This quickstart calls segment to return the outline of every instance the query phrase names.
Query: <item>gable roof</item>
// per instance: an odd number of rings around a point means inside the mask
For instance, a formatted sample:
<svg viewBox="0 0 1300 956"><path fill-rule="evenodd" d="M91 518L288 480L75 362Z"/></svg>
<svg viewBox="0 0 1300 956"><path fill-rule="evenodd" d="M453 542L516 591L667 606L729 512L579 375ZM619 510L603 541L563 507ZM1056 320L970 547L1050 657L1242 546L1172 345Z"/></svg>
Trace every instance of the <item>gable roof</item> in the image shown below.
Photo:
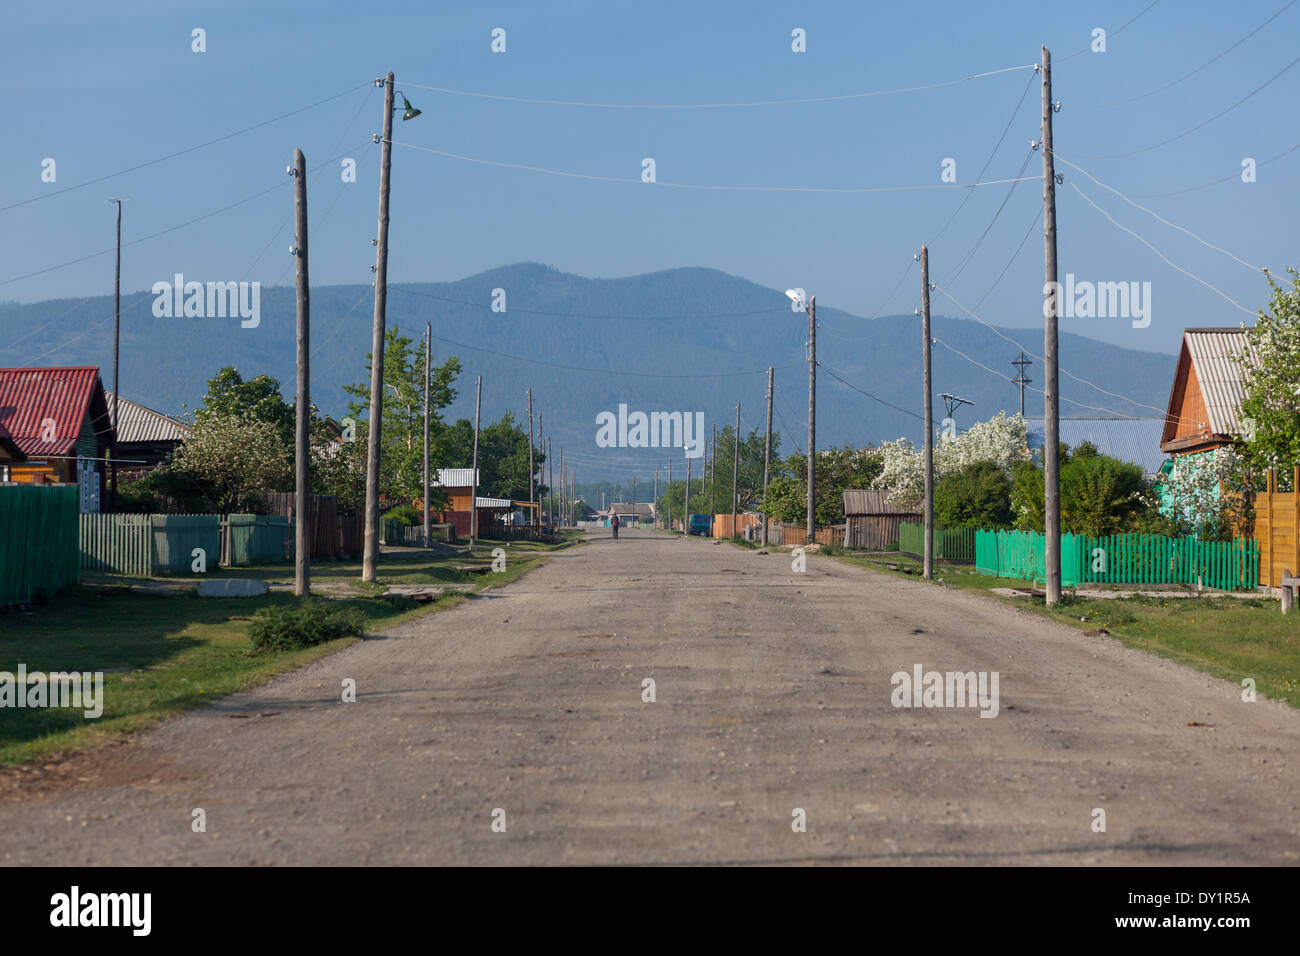
<svg viewBox="0 0 1300 956"><path fill-rule="evenodd" d="M1157 473L1164 461L1161 443L1165 420L1158 418L1138 419L1060 418L1059 423L1059 440L1072 448L1083 442L1092 443L1102 454L1141 466L1144 473L1149 475ZM1045 439L1045 419L1027 419L1027 446L1032 450L1043 449Z"/></svg>
<svg viewBox="0 0 1300 956"><path fill-rule="evenodd" d="M845 516L880 515L914 515L914 511L891 504L887 500L888 491L880 490L846 490L843 494L843 508Z"/></svg>
<svg viewBox="0 0 1300 956"><path fill-rule="evenodd" d="M122 444L189 440L194 431L191 426L123 397L118 397L117 418L117 439ZM105 392L105 400L111 412L113 402L113 392Z"/></svg>
<svg viewBox="0 0 1300 956"><path fill-rule="evenodd" d="M458 488L467 488L472 485L477 485L474 469L469 468L438 469L431 477L430 484L435 487Z"/></svg>
<svg viewBox="0 0 1300 956"><path fill-rule="evenodd" d="M0 434L11 439L26 455L66 456L75 446L87 416L91 418L98 436L106 443L112 443L113 431L97 366L82 367L0 368Z"/></svg>
<svg viewBox="0 0 1300 956"><path fill-rule="evenodd" d="M1185 371L1188 366L1194 375L1206 413L1205 429L1209 435L1230 438L1241 433L1240 409L1245 397L1242 364L1237 360L1243 357L1255 360L1249 350L1248 327L1185 328L1166 413L1166 420L1162 435L1162 443L1171 442L1178 431L1178 414L1175 410L1175 403L1184 404L1186 396L1179 394L1179 383L1191 381Z"/></svg>

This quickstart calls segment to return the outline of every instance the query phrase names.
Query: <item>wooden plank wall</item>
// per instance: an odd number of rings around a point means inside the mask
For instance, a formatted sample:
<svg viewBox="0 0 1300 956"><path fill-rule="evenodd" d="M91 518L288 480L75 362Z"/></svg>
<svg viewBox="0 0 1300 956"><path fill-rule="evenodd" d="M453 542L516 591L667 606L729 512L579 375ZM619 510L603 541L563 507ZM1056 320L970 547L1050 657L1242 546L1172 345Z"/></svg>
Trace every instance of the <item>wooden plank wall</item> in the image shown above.
<svg viewBox="0 0 1300 956"><path fill-rule="evenodd" d="M1300 536L1297 532L1297 518L1300 513L1300 467L1293 470L1292 491L1278 491L1277 473L1271 469L1267 475L1267 491L1256 496L1253 535L1260 549L1260 586L1279 587L1284 572L1288 570L1294 575L1300 572Z"/></svg>

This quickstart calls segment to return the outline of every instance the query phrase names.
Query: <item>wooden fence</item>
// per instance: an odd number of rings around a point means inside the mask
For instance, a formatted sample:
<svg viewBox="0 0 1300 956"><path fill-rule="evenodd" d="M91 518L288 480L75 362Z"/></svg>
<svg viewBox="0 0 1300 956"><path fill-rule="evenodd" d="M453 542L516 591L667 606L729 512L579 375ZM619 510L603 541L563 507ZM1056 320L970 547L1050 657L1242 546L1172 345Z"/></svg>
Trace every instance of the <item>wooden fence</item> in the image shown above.
<svg viewBox="0 0 1300 956"><path fill-rule="evenodd" d="M343 555L343 533L339 520L337 497L327 495L310 495L310 526L311 558L338 559ZM296 498L294 492L264 492L261 497L268 514L292 518L295 516ZM361 553L359 547L355 553Z"/></svg>
<svg viewBox="0 0 1300 956"><path fill-rule="evenodd" d="M0 606L29 603L36 599L50 596L79 581L79 564L77 560L77 518L79 510L79 488L75 485L30 485L0 484Z"/></svg>
<svg viewBox="0 0 1300 956"><path fill-rule="evenodd" d="M148 577L153 574L152 515L87 513L80 515L79 544L81 569Z"/></svg>
<svg viewBox="0 0 1300 956"><path fill-rule="evenodd" d="M243 566L258 564L284 562L290 559L293 536L292 518L275 515L231 514L221 520L221 564L228 566Z"/></svg>
<svg viewBox="0 0 1300 956"><path fill-rule="evenodd" d="M976 528L948 529L935 528L934 532L933 559L956 563L976 563ZM920 557L924 556L924 525L902 521L899 525L899 535L898 539L900 552Z"/></svg>
<svg viewBox="0 0 1300 956"><path fill-rule="evenodd" d="M1065 533L1061 537L1061 583L1072 588L1080 583L1179 584L1225 590L1254 590L1259 584L1260 551L1254 539L1238 539L1232 542L1203 542L1191 537L1175 539L1157 535L1123 534L1095 538ZM976 569L980 574L1034 581L1045 581L1045 535L1030 531L980 531L976 533Z"/></svg>
<svg viewBox="0 0 1300 956"><path fill-rule="evenodd" d="M1255 515L1253 532L1261 551L1259 575L1261 585L1278 588L1282 577L1288 569L1293 575L1300 574L1300 536L1297 532L1297 518L1300 514L1300 467L1293 471L1291 491L1278 491L1278 474L1274 469L1267 472L1266 491L1256 495L1254 506Z"/></svg>

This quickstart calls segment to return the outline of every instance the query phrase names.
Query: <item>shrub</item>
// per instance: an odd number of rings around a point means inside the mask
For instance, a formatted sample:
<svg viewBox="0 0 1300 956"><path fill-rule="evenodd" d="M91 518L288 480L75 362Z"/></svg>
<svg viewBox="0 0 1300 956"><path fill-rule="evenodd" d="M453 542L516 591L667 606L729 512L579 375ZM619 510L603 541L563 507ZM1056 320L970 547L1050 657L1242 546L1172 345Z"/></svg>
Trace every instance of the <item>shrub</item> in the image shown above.
<svg viewBox="0 0 1300 956"><path fill-rule="evenodd" d="M390 510L383 515L384 520L396 520L407 526L422 525L423 517L419 509L411 505L401 505Z"/></svg>
<svg viewBox="0 0 1300 956"><path fill-rule="evenodd" d="M935 516L941 526L947 528L973 528L1002 529L1011 525L1011 481L1000 467L991 461L976 461L941 479L935 486L934 497Z"/></svg>
<svg viewBox="0 0 1300 956"><path fill-rule="evenodd" d="M249 635L254 648L260 650L286 650L310 647L345 636L361 636L364 630L365 617L358 609L336 606L324 601L306 600L298 604L264 608L255 613L249 626Z"/></svg>

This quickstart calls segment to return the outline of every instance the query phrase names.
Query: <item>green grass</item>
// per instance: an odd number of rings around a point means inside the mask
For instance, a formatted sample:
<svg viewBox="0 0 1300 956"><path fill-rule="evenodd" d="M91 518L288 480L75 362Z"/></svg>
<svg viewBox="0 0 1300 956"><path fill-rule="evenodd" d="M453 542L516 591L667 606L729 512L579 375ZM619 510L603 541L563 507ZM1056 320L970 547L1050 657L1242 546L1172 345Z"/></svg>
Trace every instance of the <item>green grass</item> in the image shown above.
<svg viewBox="0 0 1300 956"><path fill-rule="evenodd" d="M1104 629L1127 646L1152 653L1239 685L1244 678L1253 678L1258 692L1300 708L1300 612L1283 617L1277 600L1261 597L1125 597L1105 599L1082 597L1066 592L1061 603L1048 609L1042 597L1007 597L991 594L991 588L1029 588L1033 582L976 575L972 566L936 564L934 577L950 587L985 594L1081 630ZM837 560L891 574L920 578L920 562L905 558L871 558L843 556ZM886 562L915 569L912 575L886 568ZM1131 590L1137 587L1120 585L1106 590Z"/></svg>
<svg viewBox="0 0 1300 956"><path fill-rule="evenodd" d="M260 608L294 603L298 598L282 590L257 598L197 598L189 581L185 592L157 593L127 587L83 585L49 603L32 606L27 612L0 609L0 671L15 672L20 661L29 672L104 671L103 716L87 720L82 711L69 708L0 708L0 766L114 741L168 716L257 685L328 654L357 639L344 638L299 651L256 652L251 649L247 618ZM358 562L319 562L312 567L313 582L348 583L348 594L319 590L313 595L359 611L371 632L462 602L469 593L507 584L544 562L546 552L570 546L570 542L558 545L509 546L505 571L474 576L455 571L453 565L491 562L492 544L454 555L382 555L377 584L362 584ZM421 605L409 599L379 598L386 585L398 583L451 586L437 601ZM221 576L292 580L292 565L223 570Z"/></svg>

